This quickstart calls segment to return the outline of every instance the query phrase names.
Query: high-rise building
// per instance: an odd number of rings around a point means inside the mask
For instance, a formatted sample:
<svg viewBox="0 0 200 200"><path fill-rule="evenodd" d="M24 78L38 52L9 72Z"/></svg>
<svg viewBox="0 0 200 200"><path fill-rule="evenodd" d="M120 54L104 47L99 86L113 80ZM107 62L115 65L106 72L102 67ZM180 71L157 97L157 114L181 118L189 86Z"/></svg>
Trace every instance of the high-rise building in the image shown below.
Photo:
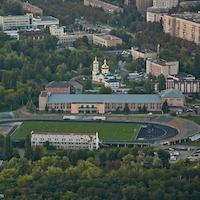
<svg viewBox="0 0 200 200"><path fill-rule="evenodd" d="M171 36L179 38L193 42L197 44L200 44L200 13L186 13L182 14L166 15L163 16L163 28L164 32L170 34Z"/></svg>

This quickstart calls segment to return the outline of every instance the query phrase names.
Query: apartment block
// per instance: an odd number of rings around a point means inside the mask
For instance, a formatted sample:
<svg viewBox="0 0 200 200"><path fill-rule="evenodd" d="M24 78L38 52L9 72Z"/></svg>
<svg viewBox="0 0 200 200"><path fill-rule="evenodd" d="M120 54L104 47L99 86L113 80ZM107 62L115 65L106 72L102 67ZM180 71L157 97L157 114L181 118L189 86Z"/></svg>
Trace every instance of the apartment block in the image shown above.
<svg viewBox="0 0 200 200"><path fill-rule="evenodd" d="M164 32L170 34L171 36L179 38L196 43L198 46L200 43L200 13L186 13L182 14L166 15L163 16L163 26Z"/></svg>
<svg viewBox="0 0 200 200"><path fill-rule="evenodd" d="M178 74L179 70L179 62L177 61L173 61L169 62L165 60L159 59L147 59L146 64L146 72L147 74L151 74L157 77L158 76L162 74L166 77L170 75L174 75Z"/></svg>
<svg viewBox="0 0 200 200"><path fill-rule="evenodd" d="M179 1L177 0L153 0L153 7L158 8L170 9L177 6Z"/></svg>
<svg viewBox="0 0 200 200"><path fill-rule="evenodd" d="M169 9L151 7L147 9L146 21L149 22L161 22L162 19L164 15L168 14L169 10Z"/></svg>
<svg viewBox="0 0 200 200"><path fill-rule="evenodd" d="M84 4L85 6L89 6L98 8L102 8L106 13L110 14L119 13L123 13L123 8L120 7L112 4L108 3L98 0L84 0Z"/></svg>
<svg viewBox="0 0 200 200"><path fill-rule="evenodd" d="M153 6L153 0L136 0L136 6L138 11L141 11L148 10L146 9Z"/></svg>

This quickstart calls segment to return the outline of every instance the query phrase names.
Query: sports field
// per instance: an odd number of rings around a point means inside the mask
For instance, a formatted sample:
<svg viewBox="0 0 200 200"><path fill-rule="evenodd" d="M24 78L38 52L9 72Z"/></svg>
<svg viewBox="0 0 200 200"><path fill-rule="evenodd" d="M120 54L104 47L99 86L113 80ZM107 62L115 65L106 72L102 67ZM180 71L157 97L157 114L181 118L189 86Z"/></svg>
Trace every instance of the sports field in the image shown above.
<svg viewBox="0 0 200 200"><path fill-rule="evenodd" d="M26 135L31 133L31 131L40 132L64 133L83 133L81 134L88 133L93 134L97 132L99 133L99 136L100 140L107 141L131 141L135 139L140 128L140 125L132 123L133 124L127 123L116 123L90 122L84 123L86 122L24 122L11 136L12 140L24 140L26 136Z"/></svg>

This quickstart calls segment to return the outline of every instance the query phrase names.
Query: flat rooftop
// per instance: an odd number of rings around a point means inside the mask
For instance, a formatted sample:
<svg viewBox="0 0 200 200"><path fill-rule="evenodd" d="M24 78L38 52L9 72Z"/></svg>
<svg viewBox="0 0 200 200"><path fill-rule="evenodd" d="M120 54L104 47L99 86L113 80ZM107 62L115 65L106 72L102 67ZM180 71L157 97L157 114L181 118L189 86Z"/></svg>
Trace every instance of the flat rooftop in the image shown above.
<svg viewBox="0 0 200 200"><path fill-rule="evenodd" d="M161 103L161 99L159 95L155 94L126 94L122 95L112 94L51 94L48 98L48 103L138 103Z"/></svg>
<svg viewBox="0 0 200 200"><path fill-rule="evenodd" d="M168 63L173 62L179 62L177 61L168 61L161 59L148 59L152 62L163 66L168 66Z"/></svg>
<svg viewBox="0 0 200 200"><path fill-rule="evenodd" d="M146 49L137 47L134 47L130 49L133 50L143 53L156 53L156 52L149 49Z"/></svg>
<svg viewBox="0 0 200 200"><path fill-rule="evenodd" d="M200 13L185 13L181 14L173 14L170 16L179 18L183 19L197 23L200 23Z"/></svg>
<svg viewBox="0 0 200 200"><path fill-rule="evenodd" d="M105 35L94 35L101 38L102 38L106 40L113 40L120 39L120 40L122 39L113 35L107 34Z"/></svg>

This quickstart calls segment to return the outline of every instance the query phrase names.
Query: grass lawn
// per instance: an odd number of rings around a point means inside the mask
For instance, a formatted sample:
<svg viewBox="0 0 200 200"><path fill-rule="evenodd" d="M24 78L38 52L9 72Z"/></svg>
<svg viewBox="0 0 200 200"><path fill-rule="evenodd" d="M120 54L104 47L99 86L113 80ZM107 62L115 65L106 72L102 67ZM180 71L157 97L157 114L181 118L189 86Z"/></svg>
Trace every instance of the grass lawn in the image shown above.
<svg viewBox="0 0 200 200"><path fill-rule="evenodd" d="M183 116L182 118L190 120L196 122L198 124L200 124L200 116L192 116L188 115L190 116Z"/></svg>
<svg viewBox="0 0 200 200"><path fill-rule="evenodd" d="M24 122L11 136L12 140L24 140L27 134L28 134L32 131L39 132L43 132L64 133L89 133L93 134L94 133L99 132L99 136L100 140L107 141L131 141L135 139L140 128L140 125L132 123L133 124L119 123L106 123L98 122L100 123L94 122L95 123L89 122L86 123L82 122Z"/></svg>

